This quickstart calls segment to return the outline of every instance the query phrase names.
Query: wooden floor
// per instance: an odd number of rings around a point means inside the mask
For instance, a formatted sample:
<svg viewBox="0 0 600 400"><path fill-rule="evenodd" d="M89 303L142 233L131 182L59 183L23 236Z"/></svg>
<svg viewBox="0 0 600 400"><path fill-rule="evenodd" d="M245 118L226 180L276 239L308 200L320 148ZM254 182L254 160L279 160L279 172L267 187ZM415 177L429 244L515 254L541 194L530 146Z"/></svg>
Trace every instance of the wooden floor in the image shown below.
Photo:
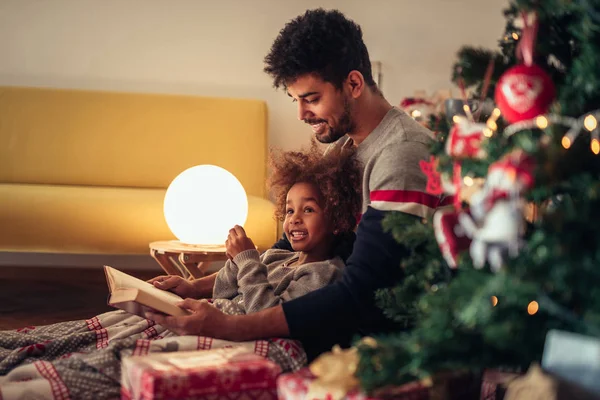
<svg viewBox="0 0 600 400"><path fill-rule="evenodd" d="M102 269L55 268L51 267L32 268L24 267L2 267L0 269L0 330L14 329L26 326L34 325L39 326L64 321L89 318L100 313L114 310L106 304L108 292L104 273ZM141 279L147 280L157 275L157 271L126 271Z"/></svg>

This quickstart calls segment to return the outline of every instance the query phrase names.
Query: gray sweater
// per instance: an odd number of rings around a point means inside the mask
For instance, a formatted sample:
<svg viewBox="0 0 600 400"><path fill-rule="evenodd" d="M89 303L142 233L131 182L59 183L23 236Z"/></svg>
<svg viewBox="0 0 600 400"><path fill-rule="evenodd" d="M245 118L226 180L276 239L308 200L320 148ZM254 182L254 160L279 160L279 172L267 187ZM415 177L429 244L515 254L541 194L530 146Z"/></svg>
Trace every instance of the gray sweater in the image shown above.
<svg viewBox="0 0 600 400"><path fill-rule="evenodd" d="M233 260L228 260L217 276L213 290L213 304L227 314L248 314L283 303L330 284L340 278L344 264L341 258L337 257L329 260L298 265L292 263L298 259L300 253L276 249L270 249L261 255L255 250L246 250L235 256Z"/></svg>

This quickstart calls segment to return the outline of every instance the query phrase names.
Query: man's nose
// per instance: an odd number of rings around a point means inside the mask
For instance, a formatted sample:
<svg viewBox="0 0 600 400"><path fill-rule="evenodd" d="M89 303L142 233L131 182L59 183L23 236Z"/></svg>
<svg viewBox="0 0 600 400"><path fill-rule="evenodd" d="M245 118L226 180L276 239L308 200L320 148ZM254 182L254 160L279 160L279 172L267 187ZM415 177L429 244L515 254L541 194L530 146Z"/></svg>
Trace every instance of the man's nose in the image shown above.
<svg viewBox="0 0 600 400"><path fill-rule="evenodd" d="M307 116L308 118L310 112L306 107L306 105L301 102L303 101L299 101L298 104L298 119L302 121L303 120L307 119Z"/></svg>

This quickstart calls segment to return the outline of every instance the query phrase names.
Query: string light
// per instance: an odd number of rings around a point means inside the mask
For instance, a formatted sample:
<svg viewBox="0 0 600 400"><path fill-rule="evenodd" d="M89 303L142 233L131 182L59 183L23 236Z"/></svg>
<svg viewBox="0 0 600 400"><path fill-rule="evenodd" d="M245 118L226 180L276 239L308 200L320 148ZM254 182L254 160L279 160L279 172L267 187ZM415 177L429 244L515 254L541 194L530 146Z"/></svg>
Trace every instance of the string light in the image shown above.
<svg viewBox="0 0 600 400"><path fill-rule="evenodd" d="M411 112L411 116L414 118L418 118L421 117L422 114L420 110L414 110Z"/></svg>
<svg viewBox="0 0 600 400"><path fill-rule="evenodd" d="M534 128L545 129L552 124L557 125L565 126L569 128L568 132L561 138L561 144L565 149L569 149L581 132L583 128L592 133L592 137L590 147L593 153L597 155L600 154L600 137L598 122L598 118L600 118L600 109L577 118L557 115L539 116L533 119L519 122L512 124L505 129L503 134L508 137L520 131Z"/></svg>
<svg viewBox="0 0 600 400"><path fill-rule="evenodd" d="M531 301L528 306L527 309L527 311L529 315L533 315L537 313L539 309L539 304L535 301Z"/></svg>
<svg viewBox="0 0 600 400"><path fill-rule="evenodd" d="M495 296L491 296L491 302L493 307L495 307L498 303L498 298Z"/></svg>
<svg viewBox="0 0 600 400"><path fill-rule="evenodd" d="M591 132L597 128L597 121L593 114L592 116L591 114L589 115L587 115L584 120L584 126L587 130Z"/></svg>
<svg viewBox="0 0 600 400"><path fill-rule="evenodd" d="M486 122L487 128L485 128L483 132L485 137L492 137L493 135L493 131L497 131L498 127L496 122L500 115L501 115L501 111L497 108L494 108L494 109L491 115Z"/></svg>
<svg viewBox="0 0 600 400"><path fill-rule="evenodd" d="M514 123L507 127L504 131L504 135L508 137L520 131L528 129L537 128L537 123L536 125L537 118L527 120ZM544 117L549 124L554 124L566 126L571 127L580 126L579 119L571 117L554 115L549 115ZM598 110L599 115L600 114L600 110Z"/></svg>
<svg viewBox="0 0 600 400"><path fill-rule="evenodd" d="M463 111L465 112L466 116L470 121L474 121L473 116L471 112L471 110L468 104L465 103L463 106Z"/></svg>
<svg viewBox="0 0 600 400"><path fill-rule="evenodd" d="M591 149L594 154L597 155L600 153L600 142L598 139L594 138L591 142Z"/></svg>
<svg viewBox="0 0 600 400"><path fill-rule="evenodd" d="M541 129L546 129L548 126L548 119L544 116L537 116L536 119L535 123L538 128Z"/></svg>
<svg viewBox="0 0 600 400"><path fill-rule="evenodd" d="M497 130L497 125L495 121L491 119L488 119L488 121L486 123L487 126L493 131Z"/></svg>
<svg viewBox="0 0 600 400"><path fill-rule="evenodd" d="M517 33L513 32L511 36L512 36L512 37L515 41L519 39L519 35Z"/></svg>
<svg viewBox="0 0 600 400"><path fill-rule="evenodd" d="M454 115L452 118L453 122L456 124L457 124L464 120L465 118L462 116L458 115Z"/></svg>
<svg viewBox="0 0 600 400"><path fill-rule="evenodd" d="M474 182L473 178L469 176L465 176L463 179L463 184L464 182L465 186L470 187L474 184Z"/></svg>
<svg viewBox="0 0 600 400"><path fill-rule="evenodd" d="M565 134L561 141L562 146L566 149L570 148L574 140L578 135L579 134L580 126L574 126Z"/></svg>

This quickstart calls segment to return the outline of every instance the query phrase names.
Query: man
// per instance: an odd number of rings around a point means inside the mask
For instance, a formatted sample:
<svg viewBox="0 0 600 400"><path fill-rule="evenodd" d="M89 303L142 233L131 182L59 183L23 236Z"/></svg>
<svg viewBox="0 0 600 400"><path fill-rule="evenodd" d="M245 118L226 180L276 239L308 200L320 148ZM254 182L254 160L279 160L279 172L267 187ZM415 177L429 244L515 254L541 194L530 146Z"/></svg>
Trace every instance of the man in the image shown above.
<svg viewBox="0 0 600 400"><path fill-rule="evenodd" d="M426 177L419 168L419 160L429 160L428 146L431 141L431 133L406 114L390 105L378 89L373 79L368 51L363 41L360 27L339 12L318 9L309 11L289 22L279 34L265 60L265 71L273 77L276 89L283 86L298 108L298 118L310 125L317 139L335 149L341 146L357 146L357 153L364 165L363 186L363 214L357 229L355 243L342 278L339 282L278 306L254 314L233 316L224 315L203 300L186 299L183 306L194 311L193 316L178 318L149 314L156 322L182 334L197 334L237 341L286 336L301 340L310 359L337 343L348 345L354 335L391 331L395 327L375 305L374 296L376 289L392 286L402 279L401 260L410 250L395 242L390 234L383 231L382 220L390 211L400 211L420 217L428 217L439 204L439 198L425 193ZM200 281L194 294L209 296L210 278ZM280 241L276 246L285 247L286 243Z"/></svg>

